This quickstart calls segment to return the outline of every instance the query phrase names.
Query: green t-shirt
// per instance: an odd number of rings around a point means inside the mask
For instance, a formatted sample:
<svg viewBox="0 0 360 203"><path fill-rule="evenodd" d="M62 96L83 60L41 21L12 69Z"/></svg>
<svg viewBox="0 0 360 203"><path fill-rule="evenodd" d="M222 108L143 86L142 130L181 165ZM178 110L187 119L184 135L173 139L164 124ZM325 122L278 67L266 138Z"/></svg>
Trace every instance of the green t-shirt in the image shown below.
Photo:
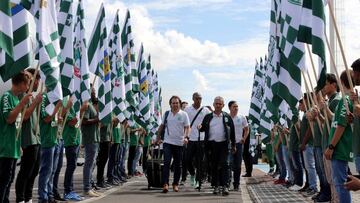
<svg viewBox="0 0 360 203"><path fill-rule="evenodd" d="M338 104L341 99L341 97L339 93L335 93L329 98L328 105L329 109L334 113ZM325 123L323 131L325 136L322 136L322 144L321 142L323 153L326 150L329 144L328 139L329 141L329 133L326 125ZM331 129L331 124L332 120L330 118L328 121Z"/></svg>
<svg viewBox="0 0 360 203"><path fill-rule="evenodd" d="M353 157L352 146L352 132L351 125L347 123L346 116L346 109L342 99L341 99L335 111L335 114L332 121L330 134L329 139L329 144L334 137L334 133L338 125L345 127L345 130L342 135L340 139L336 145L333 154L332 159L347 161L352 161ZM349 109L352 113L353 109L353 105L348 96L346 96L346 99L348 103Z"/></svg>
<svg viewBox="0 0 360 203"><path fill-rule="evenodd" d="M138 132L130 132L130 146L136 146L138 145L139 137ZM140 127L138 124L133 124L135 125L129 128L132 130L136 129Z"/></svg>
<svg viewBox="0 0 360 203"><path fill-rule="evenodd" d="M152 137L153 135L154 134L150 132L149 134L148 132L144 139L144 147L146 147L150 146Z"/></svg>
<svg viewBox="0 0 360 203"><path fill-rule="evenodd" d="M53 117L51 122L47 123L44 122L44 120L48 115L45 109L46 106L49 102L48 98L46 93L43 93L43 97L41 105L40 116L40 131L41 147L46 148L54 147L57 143L57 128L58 130L57 123L55 117Z"/></svg>
<svg viewBox="0 0 360 203"><path fill-rule="evenodd" d="M291 128L290 133L289 144L288 149L289 153L291 151L299 151L299 140L295 127L295 126L294 124Z"/></svg>
<svg viewBox="0 0 360 203"><path fill-rule="evenodd" d="M119 125L113 127L113 135L112 133L113 139L113 143L117 143L120 144L121 142L121 135L120 128L120 124L117 124Z"/></svg>
<svg viewBox="0 0 360 203"><path fill-rule="evenodd" d="M38 114L38 108L40 111L40 107L37 107L32 113L32 114L29 119L23 121L22 127L21 138L21 146L25 148L26 147L28 146L40 144L40 130ZM29 106L31 105L27 105L27 109Z"/></svg>
<svg viewBox="0 0 360 203"><path fill-rule="evenodd" d="M278 142L279 142L279 138L280 134L278 132L274 132L274 139L272 145L273 143L273 148L275 151L275 148Z"/></svg>
<svg viewBox="0 0 360 203"><path fill-rule="evenodd" d="M111 141L110 134L110 129L109 125L105 125L107 126L102 126L100 129L100 142L109 142Z"/></svg>
<svg viewBox="0 0 360 203"><path fill-rule="evenodd" d="M20 141L21 140L16 137L17 133L17 129L16 128L19 124L19 122L21 118L21 112L18 116L15 122L10 124L7 123L6 120L11 112L19 103L19 98L16 96L9 90L9 91L5 92L3 96L1 97L0 106L1 111L0 114L0 127L1 125L0 133L1 131L0 138L0 157L9 158L13 158L18 159L20 156Z"/></svg>
<svg viewBox="0 0 360 203"><path fill-rule="evenodd" d="M84 123L81 127L82 135L82 144L90 144L99 143L100 139L100 134L98 126L98 124L84 125ZM94 119L98 117L97 112L95 108L92 104L89 103L89 107L88 108L84 113L84 119Z"/></svg>
<svg viewBox="0 0 360 203"><path fill-rule="evenodd" d="M64 145L65 147L72 146L76 146L80 144L80 131L78 127L78 125L72 126L71 126L67 123L73 119L76 118L76 114L73 106L69 109L68 114L66 120L66 121L63 132Z"/></svg>
<svg viewBox="0 0 360 203"><path fill-rule="evenodd" d="M352 148L353 146L353 151L354 157L356 157L360 156L360 117L356 116L353 121L353 143Z"/></svg>
<svg viewBox="0 0 360 203"><path fill-rule="evenodd" d="M303 142L306 132L309 126L309 122L307 118L306 119L306 114L304 113L300 126L300 135L301 143ZM310 146L314 145L313 144L313 137L311 134L310 136L307 143Z"/></svg>

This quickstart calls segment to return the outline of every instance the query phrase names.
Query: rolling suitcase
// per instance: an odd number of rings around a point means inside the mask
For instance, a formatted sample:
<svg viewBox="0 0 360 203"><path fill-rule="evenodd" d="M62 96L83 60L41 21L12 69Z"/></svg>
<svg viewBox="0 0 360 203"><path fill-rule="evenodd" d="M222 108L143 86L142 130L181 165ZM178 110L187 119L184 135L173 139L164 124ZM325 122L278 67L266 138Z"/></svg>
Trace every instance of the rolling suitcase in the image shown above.
<svg viewBox="0 0 360 203"><path fill-rule="evenodd" d="M163 164L163 159L160 158L156 159L152 157L152 158L149 159L146 164L147 164L147 169L145 174L148 181L148 189L153 188L161 188L163 187L162 174L164 163ZM153 150L152 151L153 153Z"/></svg>

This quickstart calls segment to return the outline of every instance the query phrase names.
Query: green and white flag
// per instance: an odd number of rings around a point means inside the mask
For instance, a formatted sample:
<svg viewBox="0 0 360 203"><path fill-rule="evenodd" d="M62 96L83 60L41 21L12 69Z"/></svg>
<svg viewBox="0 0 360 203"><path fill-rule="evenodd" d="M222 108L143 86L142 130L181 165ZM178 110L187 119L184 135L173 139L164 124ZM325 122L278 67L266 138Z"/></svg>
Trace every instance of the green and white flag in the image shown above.
<svg viewBox="0 0 360 203"><path fill-rule="evenodd" d="M149 128L151 132L154 127L155 118L154 115L155 110L154 95L154 83L153 79L155 76L154 70L152 69L151 64L151 57L152 56L148 55L147 66L146 65L147 73L147 78L149 82L149 109L150 113Z"/></svg>
<svg viewBox="0 0 360 203"><path fill-rule="evenodd" d="M72 94L74 91L74 82L73 78L74 74L74 58L73 60L74 54L74 50L73 46L74 36L73 3L73 0L60 0L60 8L57 13L58 27L58 31L60 36L61 60L60 66L61 80L63 95L65 97Z"/></svg>
<svg viewBox="0 0 360 203"><path fill-rule="evenodd" d="M125 90L124 71L124 67L122 58L121 41L121 37L118 11L117 11L111 31L109 35L109 52L110 56L109 58L112 71L112 82L113 112L120 121L121 122L125 120L126 102Z"/></svg>
<svg viewBox="0 0 360 203"><path fill-rule="evenodd" d="M61 60L60 53L61 52L58 33L55 0L42 0L31 2L31 0L22 0L23 6L31 12L35 17L37 28L38 53L37 57L39 61L40 65L40 75L45 84L47 91L47 93L50 104L46 106L46 110L48 114L52 114L56 104L58 101L63 99L63 97L61 85L58 79L60 78L60 70L59 68Z"/></svg>
<svg viewBox="0 0 360 203"><path fill-rule="evenodd" d="M80 118L80 109L82 104L87 101L91 99L90 92L90 74L88 64L87 49L85 36L84 17L84 12L82 0L80 0L77 8L76 15L76 19L74 27L74 47L73 45L74 53L74 74L73 78L74 84L74 97L73 101L74 105L74 109L77 115L77 118Z"/></svg>
<svg viewBox="0 0 360 203"><path fill-rule="evenodd" d="M99 86L98 90L99 106L99 118L102 123L106 125L111 123L112 104L111 87L111 69L109 60L109 56L107 50L107 35L105 19L105 10L103 4L101 5L90 40L90 44L88 50L88 54L89 68L91 72L99 76Z"/></svg>
<svg viewBox="0 0 360 203"><path fill-rule="evenodd" d="M137 110L137 114L136 114L139 119L139 124L146 129L148 126L150 118L149 94L149 82L147 76L147 65L144 54L144 49L142 43L141 45L138 56L137 66L140 73L139 76L140 89L139 96L139 101Z"/></svg>
<svg viewBox="0 0 360 203"><path fill-rule="evenodd" d="M4 48L1 52L4 54L0 54L0 61L4 61L3 66L0 65L0 74L3 80L6 81L16 74L23 70L27 68L31 65L33 56L33 52L31 40L29 32L29 23L32 17L26 9L22 5L14 3L11 3L11 14L12 22L11 27L13 32L12 34L13 38L12 40L13 48L12 46L13 51L13 55L11 56L4 51ZM4 25L1 23L0 27Z"/></svg>
<svg viewBox="0 0 360 203"><path fill-rule="evenodd" d="M249 123L255 127L256 129L259 127L260 123L260 116L262 105L262 99L264 91L264 76L262 71L258 62L256 62L255 71L254 77L252 90L251 101L249 112Z"/></svg>
<svg viewBox="0 0 360 203"><path fill-rule="evenodd" d="M5 65L5 61L6 55L13 57L13 34L12 21L11 12L10 1L8 0L3 0L1 1L0 2L0 50L0 68Z"/></svg>
<svg viewBox="0 0 360 203"><path fill-rule="evenodd" d="M162 116L161 118L162 113L161 104L162 99L161 98L161 88L159 87L158 80L158 76L156 72L153 79L154 97L154 118L155 122L153 124L153 130L152 128L153 133L156 133L158 129L162 122Z"/></svg>
<svg viewBox="0 0 360 203"><path fill-rule="evenodd" d="M139 88L138 75L136 66L135 53L134 40L133 42L131 23L130 12L128 9L125 19L121 35L122 54L124 63L125 79L126 100L127 104L127 108L129 113L134 114L137 107L138 100L137 95ZM130 114L126 117L131 120Z"/></svg>
<svg viewBox="0 0 360 203"><path fill-rule="evenodd" d="M325 23L326 19L325 18L324 5L323 1L317 0L303 0L302 19L302 23L299 29L298 40L305 43L312 44L312 53L316 54L319 58L318 73L317 89L320 90L325 86L326 80L326 63L325 40Z"/></svg>

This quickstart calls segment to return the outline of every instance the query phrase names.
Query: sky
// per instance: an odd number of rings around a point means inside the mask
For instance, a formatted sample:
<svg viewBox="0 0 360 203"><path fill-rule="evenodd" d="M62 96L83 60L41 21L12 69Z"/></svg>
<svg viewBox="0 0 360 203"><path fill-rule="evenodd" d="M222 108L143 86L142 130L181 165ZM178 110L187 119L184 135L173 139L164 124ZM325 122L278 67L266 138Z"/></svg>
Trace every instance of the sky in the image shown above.
<svg viewBox="0 0 360 203"><path fill-rule="evenodd" d="M255 62L266 55L269 37L269 20L271 1L267 0L121 0L83 0L85 8L85 26L88 42L90 37L101 2L105 7L107 27L109 33L116 11L119 10L121 24L123 23L127 8L131 12L136 51L143 42L146 53L152 54L152 66L158 73L163 95L163 106L165 110L169 108L168 101L172 95L179 95L182 100L192 103L191 97L193 92L200 92L203 97L203 105L212 105L213 99L217 96L225 97L225 103L235 99L239 104L239 112L244 115L248 114L250 103ZM343 28L341 31L344 37L345 52L349 65L359 57L360 47L360 0L335 0L344 2Z"/></svg>

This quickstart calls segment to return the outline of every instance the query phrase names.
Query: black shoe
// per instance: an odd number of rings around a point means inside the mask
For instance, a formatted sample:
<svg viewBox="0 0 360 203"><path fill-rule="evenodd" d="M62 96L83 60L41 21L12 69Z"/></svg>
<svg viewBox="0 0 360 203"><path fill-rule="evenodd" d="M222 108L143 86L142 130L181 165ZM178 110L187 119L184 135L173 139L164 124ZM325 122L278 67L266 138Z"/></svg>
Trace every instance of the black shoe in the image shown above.
<svg viewBox="0 0 360 203"><path fill-rule="evenodd" d="M104 182L100 182L102 183L97 183L97 187L104 189L108 189L112 187Z"/></svg>
<svg viewBox="0 0 360 203"><path fill-rule="evenodd" d="M55 193L53 200L62 201L67 201L65 199L61 197L61 195L57 193L56 195ZM50 200L49 201L50 203Z"/></svg>
<svg viewBox="0 0 360 203"><path fill-rule="evenodd" d="M228 196L229 194L229 189L227 187L223 187L222 190L222 195L224 196Z"/></svg>
<svg viewBox="0 0 360 203"><path fill-rule="evenodd" d="M243 175L241 176L243 177L251 177L251 174L245 174Z"/></svg>
<svg viewBox="0 0 360 203"><path fill-rule="evenodd" d="M312 196L312 198L311 199L315 201L321 196L321 193L317 193L316 195Z"/></svg>
<svg viewBox="0 0 360 203"><path fill-rule="evenodd" d="M107 181L106 184L113 186L119 186L120 184L114 180L110 181Z"/></svg>
<svg viewBox="0 0 360 203"><path fill-rule="evenodd" d="M315 201L316 202L330 202L331 200L331 195L329 196L324 195L320 195Z"/></svg>
<svg viewBox="0 0 360 203"><path fill-rule="evenodd" d="M299 192L304 192L308 190L310 188L307 186L305 186L298 191Z"/></svg>
<svg viewBox="0 0 360 203"><path fill-rule="evenodd" d="M238 185L234 186L234 190L233 188L234 191L239 191L239 186Z"/></svg>
<svg viewBox="0 0 360 203"><path fill-rule="evenodd" d="M48 203L58 203L58 201L54 198L50 198L48 201ZM63 201L65 201L64 199Z"/></svg>
<svg viewBox="0 0 360 203"><path fill-rule="evenodd" d="M83 166L85 164L83 163L77 163L77 166Z"/></svg>

